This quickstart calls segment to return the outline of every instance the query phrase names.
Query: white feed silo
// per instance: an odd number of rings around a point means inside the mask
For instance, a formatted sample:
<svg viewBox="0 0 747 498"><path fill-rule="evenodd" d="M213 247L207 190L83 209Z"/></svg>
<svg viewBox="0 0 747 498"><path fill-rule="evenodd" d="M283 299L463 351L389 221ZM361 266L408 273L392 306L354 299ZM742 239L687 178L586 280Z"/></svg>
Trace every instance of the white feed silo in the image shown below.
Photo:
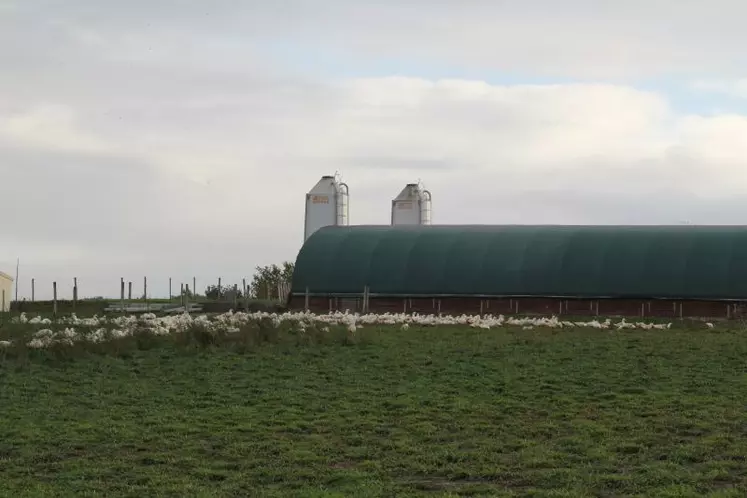
<svg viewBox="0 0 747 498"><path fill-rule="evenodd" d="M420 184L408 184L392 202L391 225L431 225L431 195L429 191L422 188Z"/></svg>
<svg viewBox="0 0 747 498"><path fill-rule="evenodd" d="M332 225L345 226L349 224L349 192L347 184L340 181L339 176L323 176L306 196L304 238L304 242L316 231L323 227Z"/></svg>

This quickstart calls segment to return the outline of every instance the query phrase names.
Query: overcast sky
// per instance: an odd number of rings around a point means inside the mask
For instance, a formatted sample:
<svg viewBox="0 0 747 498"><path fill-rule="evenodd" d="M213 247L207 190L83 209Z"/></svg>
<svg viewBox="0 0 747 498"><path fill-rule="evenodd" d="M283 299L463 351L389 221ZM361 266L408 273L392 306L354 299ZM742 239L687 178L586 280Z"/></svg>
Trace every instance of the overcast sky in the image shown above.
<svg viewBox="0 0 747 498"><path fill-rule="evenodd" d="M49 297L53 280L58 280L63 298L71 295L72 277L78 277L82 295L117 296L120 276L133 281L138 290L147 274L153 295L168 295L168 277L177 285L197 277L199 290L220 276L229 285L250 277L255 266L295 259L303 237L304 195L321 176L339 170L351 189L351 224L388 224L390 201L406 184L421 179L434 196L433 223L731 224L747 222L747 34L747 3L735 0L630 0L614 2L583 0L377 0L192 1L0 0L0 180L4 215L0 231L0 271L14 274L16 257L21 257L20 296L30 297L30 278L36 277L38 297Z"/></svg>

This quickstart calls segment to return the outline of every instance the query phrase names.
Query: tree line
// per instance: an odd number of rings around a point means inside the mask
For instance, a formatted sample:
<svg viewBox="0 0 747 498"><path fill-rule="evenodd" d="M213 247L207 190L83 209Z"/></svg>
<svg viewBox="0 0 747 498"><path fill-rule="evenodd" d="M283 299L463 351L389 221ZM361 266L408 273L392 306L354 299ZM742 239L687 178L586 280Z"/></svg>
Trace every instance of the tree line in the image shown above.
<svg viewBox="0 0 747 498"><path fill-rule="evenodd" d="M279 299L278 290L279 284L289 285L292 279L294 268L294 262L285 261L279 266L275 264L264 266L257 266L253 277L250 283L247 287L248 293L248 297L252 299ZM204 294L206 298L212 300L225 300L231 298L233 291L233 286L228 286L208 285ZM241 287L239 288L236 297L243 300L244 296Z"/></svg>

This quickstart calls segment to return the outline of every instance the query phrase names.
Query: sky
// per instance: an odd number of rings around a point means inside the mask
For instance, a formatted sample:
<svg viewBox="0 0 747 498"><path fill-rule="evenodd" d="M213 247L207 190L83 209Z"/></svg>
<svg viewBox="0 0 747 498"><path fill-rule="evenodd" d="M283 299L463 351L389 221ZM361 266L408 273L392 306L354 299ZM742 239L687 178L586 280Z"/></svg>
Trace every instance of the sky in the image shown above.
<svg viewBox="0 0 747 498"><path fill-rule="evenodd" d="M628 0L620 3L585 0L377 0L192 1L0 0L0 183L4 215L0 230L0 271L12 274L20 257L19 297L30 297L30 280L35 277L37 298L49 297L55 280L62 299L71 297L73 277L78 277L80 296L118 296L120 277L140 288L146 275L151 296L167 296L169 277L175 289L195 277L200 291L220 277L228 285L251 278L255 267L294 259L302 243L305 193L323 176L339 172L350 187L351 224L389 224L391 201L407 183L421 181L433 196L434 224L747 224L747 38L747 3L731 0Z"/></svg>

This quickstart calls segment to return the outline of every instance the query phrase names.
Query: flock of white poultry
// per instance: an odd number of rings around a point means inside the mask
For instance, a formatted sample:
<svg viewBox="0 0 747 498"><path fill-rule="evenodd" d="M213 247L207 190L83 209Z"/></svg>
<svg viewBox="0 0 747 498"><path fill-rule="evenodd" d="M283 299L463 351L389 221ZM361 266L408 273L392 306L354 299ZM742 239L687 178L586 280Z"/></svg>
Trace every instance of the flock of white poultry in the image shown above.
<svg viewBox="0 0 747 498"><path fill-rule="evenodd" d="M25 313L13 319L15 323L35 326L27 345L32 348L44 348L56 343L71 345L79 341L97 343L127 337L139 330L146 330L155 335L165 335L182 332L194 325L200 325L209 330L220 330L228 334L238 332L241 326L254 322L266 321L278 327L285 323L302 331L311 326L317 325L326 331L329 326L344 326L351 334L368 325L385 326L399 326L403 331L413 326L421 327L440 326L466 326L483 329L506 327L521 327L524 331L540 327L555 328L590 328L613 331L627 329L662 330L671 328L671 323L628 322L624 318L617 322L611 320L571 321L560 320L556 317L521 318L471 315L447 316L408 314L355 314L338 312L318 315L307 312L288 312L280 314L262 312L250 313L230 312L211 316L186 314L159 317L152 313L136 316L78 318L75 314L53 321L47 318L34 317L29 318ZM12 346L12 341L0 341L0 347ZM706 327L713 328L712 323L707 323Z"/></svg>

